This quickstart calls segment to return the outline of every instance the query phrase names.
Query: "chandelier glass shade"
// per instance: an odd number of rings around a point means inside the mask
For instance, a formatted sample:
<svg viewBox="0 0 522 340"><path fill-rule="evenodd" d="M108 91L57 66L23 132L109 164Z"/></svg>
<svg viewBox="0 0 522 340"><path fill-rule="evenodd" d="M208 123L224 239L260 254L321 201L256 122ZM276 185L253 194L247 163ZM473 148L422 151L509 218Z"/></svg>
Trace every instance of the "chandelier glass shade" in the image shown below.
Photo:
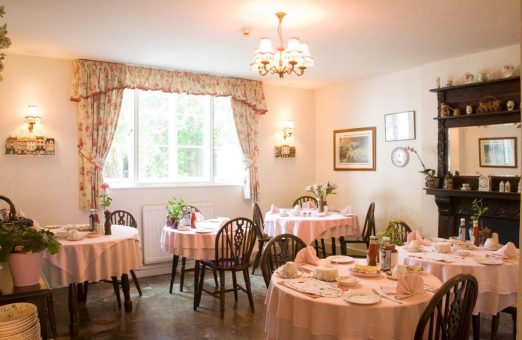
<svg viewBox="0 0 522 340"><path fill-rule="evenodd" d="M303 75L306 68L313 66L314 60L310 54L308 44L300 42L299 38L289 38L287 46L285 50L284 45L284 41L282 35L282 23L283 19L286 14L283 12L278 12L276 15L279 21L278 28L278 32L280 40L280 45L274 53L272 46L272 42L270 38L261 38L259 47L255 52L254 59L250 66L251 70L258 73L263 76L270 74L278 74L281 79L285 74L290 75L293 73L299 76Z"/></svg>

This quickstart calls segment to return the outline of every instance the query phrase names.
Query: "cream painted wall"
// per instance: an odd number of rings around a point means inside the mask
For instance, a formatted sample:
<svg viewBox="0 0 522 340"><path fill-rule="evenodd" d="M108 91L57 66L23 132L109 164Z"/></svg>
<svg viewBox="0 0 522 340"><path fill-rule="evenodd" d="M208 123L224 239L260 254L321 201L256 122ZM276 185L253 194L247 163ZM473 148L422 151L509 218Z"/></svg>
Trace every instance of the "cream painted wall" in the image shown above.
<svg viewBox="0 0 522 340"><path fill-rule="evenodd" d="M409 164L403 168L396 168L391 164L390 155L394 147L410 145L417 149L426 166L430 168L437 168L437 122L432 119L437 113L437 95L428 91L435 86L435 79L440 76L443 83L447 78L456 81L468 71L476 74L483 71L497 72L505 64L520 65L519 44L502 48L438 62L391 74L344 83L316 90L316 120L322 123L315 126L316 140L316 180L330 179L336 182L340 186L338 195L328 199L339 207L350 203L362 222L370 201L376 201L376 223L378 229L386 226L388 221L393 218L401 218L413 227L422 229L426 233L434 236L437 232L437 210L433 196L426 195L422 189L424 185L423 176L416 171L423 169L415 155L411 155ZM333 130L363 127L377 126L377 171L333 171ZM416 110L416 139L411 141L384 142L384 114L407 110Z"/></svg>
<svg viewBox="0 0 522 340"><path fill-rule="evenodd" d="M17 55L8 55L5 61L4 79L0 84L0 135L3 140L10 135L26 135L24 120L24 107L31 104L39 106L43 114L40 133L56 138L56 157L29 157L7 156L0 152L0 194L11 198L19 209L23 210L26 215L36 219L43 224L87 222L87 214L78 209L77 138L76 104L69 101L70 86L72 78L72 61ZM259 140L260 154L258 162L261 187L261 208L266 211L270 204L288 205L292 199L303 192L304 186L314 179L314 136L313 132L314 114L314 100L313 91L266 85L265 92L269 112L259 118ZM141 210L144 205L164 204L171 196L183 197L187 202L214 202L216 216L251 216L251 202L243 200L241 186L204 186L191 187L112 189L113 209L124 209L130 211L141 226ZM296 128L295 141L298 156L294 159L274 159L273 152L283 122L293 118Z"/></svg>

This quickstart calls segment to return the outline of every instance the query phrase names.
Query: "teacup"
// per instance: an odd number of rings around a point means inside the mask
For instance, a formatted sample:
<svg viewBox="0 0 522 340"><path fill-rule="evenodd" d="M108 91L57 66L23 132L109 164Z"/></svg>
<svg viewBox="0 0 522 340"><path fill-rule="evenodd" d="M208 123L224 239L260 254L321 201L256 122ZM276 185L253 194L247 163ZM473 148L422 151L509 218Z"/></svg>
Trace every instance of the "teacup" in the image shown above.
<svg viewBox="0 0 522 340"><path fill-rule="evenodd" d="M296 263L295 263L292 261L288 261L283 265L282 270L281 272L283 276L287 277L291 277L297 275L298 272Z"/></svg>
<svg viewBox="0 0 522 340"><path fill-rule="evenodd" d="M433 242L432 246L433 250L434 251L438 253L447 253L451 252L451 244L448 242Z"/></svg>
<svg viewBox="0 0 522 340"><path fill-rule="evenodd" d="M411 249L418 249L420 246L419 242L417 240L413 240L408 243L408 248Z"/></svg>
<svg viewBox="0 0 522 340"><path fill-rule="evenodd" d="M495 250L497 249L499 245L498 241L493 238L489 238L485 241L484 245L484 249L485 248L489 250Z"/></svg>
<svg viewBox="0 0 522 340"><path fill-rule="evenodd" d="M79 240L81 238L80 234L78 230L73 230L69 232L69 234L68 238L72 240Z"/></svg>

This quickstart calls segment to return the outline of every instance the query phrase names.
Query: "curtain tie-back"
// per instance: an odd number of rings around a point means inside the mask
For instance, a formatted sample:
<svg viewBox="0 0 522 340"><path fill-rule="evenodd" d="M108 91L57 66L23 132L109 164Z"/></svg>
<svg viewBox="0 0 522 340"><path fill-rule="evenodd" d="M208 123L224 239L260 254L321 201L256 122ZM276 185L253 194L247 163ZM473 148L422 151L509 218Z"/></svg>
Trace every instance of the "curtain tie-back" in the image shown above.
<svg viewBox="0 0 522 340"><path fill-rule="evenodd" d="M78 145L79 152L86 160L92 164L97 168L101 170L104 166L104 160L93 153L92 151L82 147Z"/></svg>
<svg viewBox="0 0 522 340"><path fill-rule="evenodd" d="M259 148L256 147L254 150L250 159L250 161L245 168L245 169L249 169L253 167L256 163L259 156Z"/></svg>

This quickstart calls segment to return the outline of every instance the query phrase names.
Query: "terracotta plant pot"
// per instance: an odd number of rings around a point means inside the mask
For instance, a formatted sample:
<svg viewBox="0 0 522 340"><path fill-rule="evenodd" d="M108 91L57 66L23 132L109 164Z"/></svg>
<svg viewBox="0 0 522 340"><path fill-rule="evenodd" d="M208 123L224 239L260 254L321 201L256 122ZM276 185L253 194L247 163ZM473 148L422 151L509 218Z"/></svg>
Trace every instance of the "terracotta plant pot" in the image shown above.
<svg viewBox="0 0 522 340"><path fill-rule="evenodd" d="M37 253L11 253L8 258L8 261L10 268L11 273L15 286L30 286L38 284L41 271L43 252Z"/></svg>

